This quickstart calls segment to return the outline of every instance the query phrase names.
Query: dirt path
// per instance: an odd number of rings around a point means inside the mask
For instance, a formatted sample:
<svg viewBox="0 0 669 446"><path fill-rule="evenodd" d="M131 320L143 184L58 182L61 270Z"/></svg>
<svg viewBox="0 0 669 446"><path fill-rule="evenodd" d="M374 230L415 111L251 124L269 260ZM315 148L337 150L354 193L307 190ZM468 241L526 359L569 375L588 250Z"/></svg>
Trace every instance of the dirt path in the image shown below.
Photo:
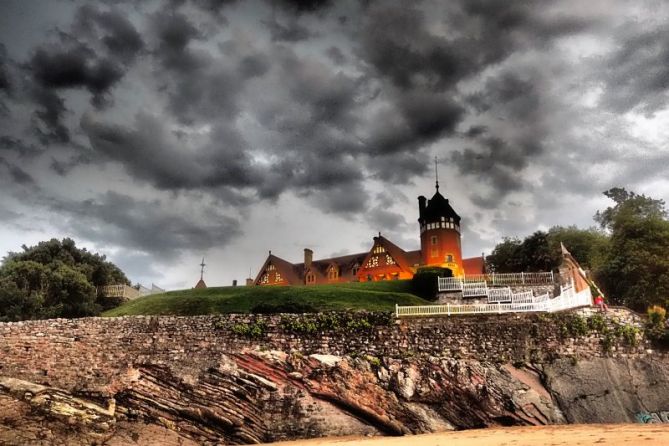
<svg viewBox="0 0 669 446"><path fill-rule="evenodd" d="M641 446L669 446L669 424L618 424L616 425L559 425L530 427L493 428L400 437L355 438L351 437L318 439L273 443L273 445L282 446L348 446L360 444L366 446L544 446L626 445Z"/></svg>

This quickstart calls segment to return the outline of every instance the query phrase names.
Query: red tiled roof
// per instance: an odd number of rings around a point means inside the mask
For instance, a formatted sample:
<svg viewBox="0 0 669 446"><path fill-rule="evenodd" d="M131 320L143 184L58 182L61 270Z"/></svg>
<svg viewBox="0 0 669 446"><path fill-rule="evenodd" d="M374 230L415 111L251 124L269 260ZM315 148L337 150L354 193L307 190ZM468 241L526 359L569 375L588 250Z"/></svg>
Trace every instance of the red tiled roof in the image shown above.
<svg viewBox="0 0 669 446"><path fill-rule="evenodd" d="M484 259L481 255L476 257L462 259L464 273L472 275L475 274L481 274L485 273L485 266Z"/></svg>

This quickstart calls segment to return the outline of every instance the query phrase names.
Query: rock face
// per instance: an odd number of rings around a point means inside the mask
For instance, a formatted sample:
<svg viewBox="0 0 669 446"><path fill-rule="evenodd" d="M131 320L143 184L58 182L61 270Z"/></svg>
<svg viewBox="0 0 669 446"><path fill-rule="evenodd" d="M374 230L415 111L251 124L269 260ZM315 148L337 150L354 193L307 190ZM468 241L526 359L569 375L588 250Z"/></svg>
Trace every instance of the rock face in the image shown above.
<svg viewBox="0 0 669 446"><path fill-rule="evenodd" d="M654 413L669 410L669 362L664 354L650 350L640 334L630 346L610 341L606 352L599 344L597 333L585 330L580 322L534 318L505 320L471 318L465 321L416 320L377 328L360 323L302 336L301 349L293 348L297 336L286 329L243 341L221 347L194 328L202 320L181 319L183 332L161 331L160 323L137 319L139 330L109 336L100 327L105 320L42 322L1 327L0 355L0 380L0 444L16 445L31 444L249 444L299 438L342 435L396 435L495 426L634 421L637 412ZM339 354L348 339L354 339L358 349L373 341L382 344L370 346L362 353ZM468 338L447 338L438 346L434 331L453 337L459 324L471 333ZM366 353L385 348L387 352L405 352L376 356ZM428 338L430 351L418 351ZM492 345L495 332L504 342ZM542 336L549 340L540 351ZM40 355L29 355L30 350L41 351ZM292 327L308 327L291 322ZM473 329L479 321L479 333Z"/></svg>

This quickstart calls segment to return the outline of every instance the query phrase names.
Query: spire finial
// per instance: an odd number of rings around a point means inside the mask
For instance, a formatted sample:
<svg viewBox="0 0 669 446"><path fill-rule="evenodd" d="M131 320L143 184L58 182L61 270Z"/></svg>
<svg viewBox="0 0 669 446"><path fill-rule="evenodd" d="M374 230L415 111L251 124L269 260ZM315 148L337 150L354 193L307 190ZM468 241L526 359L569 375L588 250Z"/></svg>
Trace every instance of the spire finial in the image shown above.
<svg viewBox="0 0 669 446"><path fill-rule="evenodd" d="M438 170L437 166L438 164L438 160L437 156L434 157L435 169L436 188L437 192L439 189L438 174Z"/></svg>
<svg viewBox="0 0 669 446"><path fill-rule="evenodd" d="M203 276L204 268L206 265L204 261L204 256L202 259L201 265L200 263L201 269L201 280L203 280Z"/></svg>

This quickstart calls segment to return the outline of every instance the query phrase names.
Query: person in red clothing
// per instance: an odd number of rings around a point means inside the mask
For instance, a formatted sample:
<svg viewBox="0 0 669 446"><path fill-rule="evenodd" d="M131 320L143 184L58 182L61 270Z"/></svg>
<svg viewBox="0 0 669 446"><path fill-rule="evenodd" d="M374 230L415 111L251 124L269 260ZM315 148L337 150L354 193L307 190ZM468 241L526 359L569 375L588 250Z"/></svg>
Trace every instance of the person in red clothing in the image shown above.
<svg viewBox="0 0 669 446"><path fill-rule="evenodd" d="M597 295L594 300L594 304L600 308L600 311L604 312L607 311L608 308L604 301L604 299L601 295Z"/></svg>

